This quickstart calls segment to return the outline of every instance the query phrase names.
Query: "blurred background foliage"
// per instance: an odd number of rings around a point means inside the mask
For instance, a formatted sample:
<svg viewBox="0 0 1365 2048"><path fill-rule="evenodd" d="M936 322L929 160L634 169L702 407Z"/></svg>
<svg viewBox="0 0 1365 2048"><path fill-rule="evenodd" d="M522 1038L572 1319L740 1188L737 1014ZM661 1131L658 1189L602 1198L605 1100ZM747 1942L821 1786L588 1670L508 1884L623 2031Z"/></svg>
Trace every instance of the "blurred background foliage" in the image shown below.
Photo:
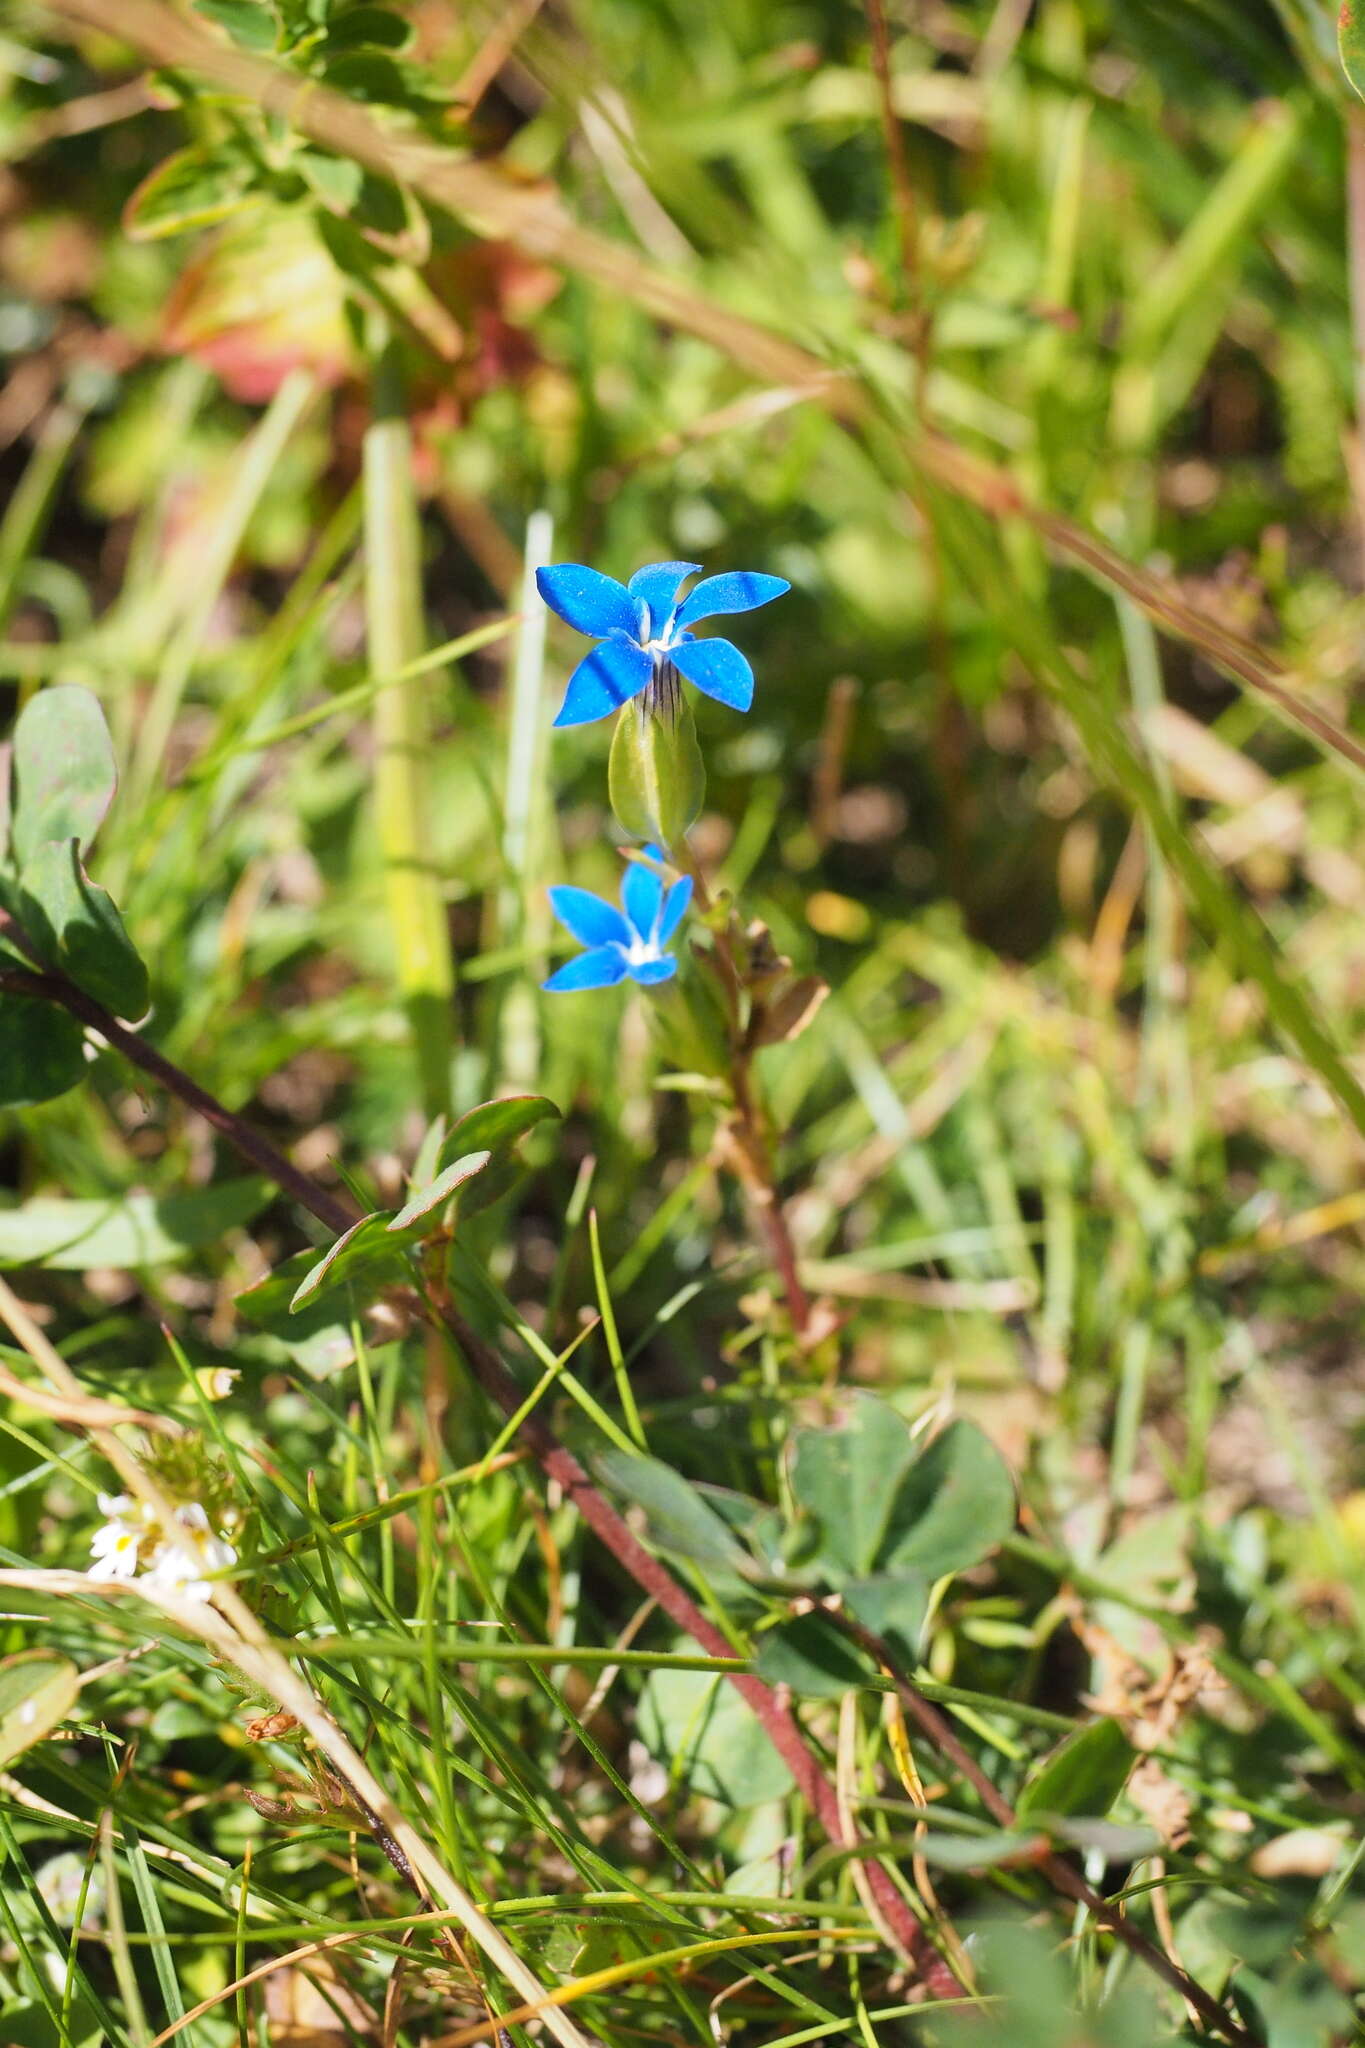
<svg viewBox="0 0 1365 2048"><path fill-rule="evenodd" d="M695 1477L766 1492L792 1416L828 1417L841 1385L871 1386L910 1419L950 1406L981 1421L1022 1479L1022 1533L931 1612L923 1656L934 1679L1070 1718L1096 1698L1131 1719L1194 1643L1223 1668L1160 1738L1177 1805L1163 1937L1278 2048L1350 2039L1364 1953L1360 1605L1365 1569L1362 1150L1329 1051L1354 1071L1365 1005L1357 771L1228 675L1197 628L1176 637L1026 521L966 504L914 456L930 427L1001 466L1046 513L1097 534L1171 600L1278 657L1299 700L1358 733L1364 483L1352 328L1365 294L1365 213L1347 205L1364 149L1317 0L895 0L888 23L890 94L908 182L898 207L866 13L839 0L557 0L499 8L199 0L199 26L481 166L515 199L559 192L572 218L849 377L872 424L777 382L576 269L571 250L494 239L186 68L157 68L73 11L12 1L0 33L0 677L15 708L54 681L99 694L124 768L99 865L152 972L151 1037L314 1172L396 1205L424 1129L374 799L378 734L361 538L376 331L410 423L429 649L519 612L527 520L551 515L553 553L619 575L666 556L785 575L793 594L746 625L759 693L747 719L699 706L710 784L698 858L832 995L804 1036L765 1055L764 1074L803 1274L841 1318L838 1344L794 1352L736 1195L711 1168L712 1092L669 1071L642 995L539 997L553 953L547 882L616 890L603 726L548 738L574 643L525 626L422 678L427 828L454 959L452 1108L532 1088L566 1113L530 1140L531 1180L462 1233L456 1276L485 1329L514 1313L558 1351L597 1300L585 1212L596 1209L607 1284L653 1451ZM380 1342L356 1379L345 1319L301 1337L244 1319L234 1298L306 1241L298 1216L264 1187L174 1223L154 1256L71 1241L72 1203L213 1189L241 1174L207 1129L102 1051L84 1088L4 1121L0 1253L93 1389L197 1416L177 1366L242 1374L215 1417L280 1544L383 1497L479 1458L493 1433L469 1396L440 1397L420 1340ZM101 1748L30 1771L65 1811L134 1813L172 1838L188 1810L220 1877L251 1837L296 1919L355 1894L344 1857L323 1877L239 1802L245 1743L203 1658L161 1647L111 1684L90 1719L141 1730L137 1771L109 1790ZM683 1868L579 1758L564 1790L562 1692L486 1665L460 1683L468 1742L525 1803L515 1847L436 1807L492 1890L569 1891L561 1829L585 1825L637 1887ZM633 1605L557 1508L532 1526L517 1472L461 1493L458 1615L609 1646ZM708 1881L767 1896L790 1825L778 1788L707 1799L676 1772L649 1796ZM12 1556L81 1563L89 1505L46 1430L22 1417L0 1444L0 1537ZM137 1953L154 2032L231 1972L225 1934L191 1885L156 1908L197 1960ZM706 2039L702 1992L638 1985L592 2009L602 2039ZM1153 2040L1157 2020L1082 1929L1066 1973L1102 2040ZM397 1661L374 1751L423 1804L428 1679ZM390 1602L451 1532L422 1512L396 1548L389 1520L364 1539ZM666 1711L615 1695L617 1760L669 1765ZM374 1588L318 1589L310 1566L278 1593L300 1617L359 1627ZM1013 1779L1047 1743L1037 1726L976 1718L992 1770ZM894 2002L867 1961L823 1986L850 2027ZM721 2007L737 2041L787 2039L769 1987ZM1001 1872L939 1875L956 1916L1028 1886ZM1048 1976L1006 2037L1058 2043ZM611 1405L608 1351L589 1338L580 1374ZM57 1846L19 1802L27 1866ZM95 1623L72 1608L51 1629L88 1653ZM949 2038L893 2017L874 2039ZM230 2005L192 2038L238 2039ZM885 1761L873 1700L859 1754ZM382 2004L372 1958L351 1991ZM326 2037L372 2039L352 2012ZM1323 1059L1293 1021L1319 1018Z"/></svg>

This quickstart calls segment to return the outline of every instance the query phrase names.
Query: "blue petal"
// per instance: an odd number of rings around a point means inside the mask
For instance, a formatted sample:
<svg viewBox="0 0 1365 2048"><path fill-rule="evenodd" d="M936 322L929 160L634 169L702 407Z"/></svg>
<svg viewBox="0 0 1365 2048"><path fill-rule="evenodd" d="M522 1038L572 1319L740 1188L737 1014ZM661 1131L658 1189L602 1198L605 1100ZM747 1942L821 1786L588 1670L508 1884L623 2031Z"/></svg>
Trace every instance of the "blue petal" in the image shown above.
<svg viewBox="0 0 1365 2048"><path fill-rule="evenodd" d="M564 701L554 723L557 728L593 721L607 715L640 692L653 674L653 661L633 640L616 635L600 644L578 665L569 680Z"/></svg>
<svg viewBox="0 0 1365 2048"><path fill-rule="evenodd" d="M591 892L580 888L560 885L549 888L548 895L555 915L581 944L592 947L615 944L629 947L632 935L625 919L617 908Z"/></svg>
<svg viewBox="0 0 1365 2048"><path fill-rule="evenodd" d="M679 627L686 627L710 616L745 612L766 604L790 590L790 584L783 578L759 573L731 572L705 579L693 588L678 610L676 622Z"/></svg>
<svg viewBox="0 0 1365 2048"><path fill-rule="evenodd" d="M664 904L658 932L658 945L665 945L678 927L691 899L693 884L691 876L683 876L672 885Z"/></svg>
<svg viewBox="0 0 1365 2048"><path fill-rule="evenodd" d="M619 631L634 636L639 624L637 607L621 583L585 565L569 563L538 569L536 573L537 588L546 604L576 630L599 638Z"/></svg>
<svg viewBox="0 0 1365 2048"><path fill-rule="evenodd" d="M622 899L627 917L641 938L648 942L652 938L663 895L663 882L656 870L642 861L631 861L628 866L622 884Z"/></svg>
<svg viewBox="0 0 1365 2048"><path fill-rule="evenodd" d="M753 672L746 658L733 644L722 638L678 644L669 650L669 657L682 674L706 694L738 711L747 711L752 703L754 688Z"/></svg>
<svg viewBox="0 0 1365 2048"><path fill-rule="evenodd" d="M636 982L645 985L654 985L672 978L676 972L676 962L670 955L661 959L648 961L630 967L628 971Z"/></svg>
<svg viewBox="0 0 1365 2048"><path fill-rule="evenodd" d="M628 589L631 596L645 601L651 617L646 637L654 637L660 634L673 608L681 582L701 566L697 564L682 562L664 562L640 568L629 580Z"/></svg>
<svg viewBox="0 0 1365 2048"><path fill-rule="evenodd" d="M614 986L625 978L628 971L627 957L624 949L616 945L604 945L582 953L557 970L542 986L548 992L574 991Z"/></svg>

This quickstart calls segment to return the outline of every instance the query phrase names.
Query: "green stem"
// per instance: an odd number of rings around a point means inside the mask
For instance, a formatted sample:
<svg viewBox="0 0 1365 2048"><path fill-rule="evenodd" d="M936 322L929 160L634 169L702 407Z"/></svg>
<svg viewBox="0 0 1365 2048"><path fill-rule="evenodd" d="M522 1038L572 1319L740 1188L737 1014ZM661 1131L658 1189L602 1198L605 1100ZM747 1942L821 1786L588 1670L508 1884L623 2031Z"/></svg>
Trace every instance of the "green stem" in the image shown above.
<svg viewBox="0 0 1365 2048"><path fill-rule="evenodd" d="M23 572L32 554L41 543L66 466L86 415L83 409L64 399L53 407L37 437L30 460L12 494L0 526L0 633L8 622L21 591Z"/></svg>
<svg viewBox="0 0 1365 2048"><path fill-rule="evenodd" d="M430 854L426 687L417 681L381 691L374 701L373 726L376 747L375 808L398 985L413 1035L425 1112L432 1117L449 1109L453 1042L454 970L440 879ZM419 521L412 472L411 436L393 351L385 346L375 360L373 417L364 442L366 609L369 660L372 678L380 683L419 658L424 650Z"/></svg>

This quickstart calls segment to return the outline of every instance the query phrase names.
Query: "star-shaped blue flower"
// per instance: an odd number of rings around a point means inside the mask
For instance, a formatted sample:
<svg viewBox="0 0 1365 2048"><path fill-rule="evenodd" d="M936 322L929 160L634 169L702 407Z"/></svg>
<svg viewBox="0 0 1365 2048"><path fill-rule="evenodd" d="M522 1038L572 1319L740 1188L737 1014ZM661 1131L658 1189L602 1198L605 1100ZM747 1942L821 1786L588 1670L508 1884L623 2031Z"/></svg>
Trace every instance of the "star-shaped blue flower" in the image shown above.
<svg viewBox="0 0 1365 2048"><path fill-rule="evenodd" d="M680 584L701 565L667 561L638 569L627 586L583 564L566 563L537 570L536 583L547 606L577 630L601 641L573 671L555 726L569 726L600 719L632 699L670 664L705 693L740 712L749 710L755 680L748 660L726 639L696 640L689 627L706 617L750 611L784 594L791 586L779 576L735 571L704 579L679 603Z"/></svg>
<svg viewBox="0 0 1365 2048"><path fill-rule="evenodd" d="M542 986L548 991L557 992L614 986L628 976L643 985L662 983L676 973L676 960L665 949L683 917L692 893L692 878L683 875L666 890L658 868L635 859L628 866L621 887L622 911L590 891L570 886L551 887L548 893L556 916L587 949L558 969ZM650 861L662 862L660 848L650 845L643 850Z"/></svg>

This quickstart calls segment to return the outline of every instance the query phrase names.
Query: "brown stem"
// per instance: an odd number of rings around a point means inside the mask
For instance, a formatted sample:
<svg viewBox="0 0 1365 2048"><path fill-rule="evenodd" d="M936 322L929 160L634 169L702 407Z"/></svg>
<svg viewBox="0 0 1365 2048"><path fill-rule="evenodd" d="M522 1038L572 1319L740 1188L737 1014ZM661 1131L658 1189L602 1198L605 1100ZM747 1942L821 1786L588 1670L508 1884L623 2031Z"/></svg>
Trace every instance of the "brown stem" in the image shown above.
<svg viewBox="0 0 1365 2048"><path fill-rule="evenodd" d="M1260 2044L1205 1990L1134 1925L1120 1909L1091 1887L1063 1858L1049 1852L1032 1864L1060 1895L1085 1907L1094 1919L1184 1998L1206 2026L1240 2048L1260 2048ZM993 1819L1008 1830L1021 1825L1016 1811L959 1740L951 1726L900 1667L889 1645L842 1609L831 1605L821 1610L852 1641L873 1658L894 1683L903 1708L929 1742L963 1775Z"/></svg>
<svg viewBox="0 0 1365 2048"><path fill-rule="evenodd" d="M776 1170L762 1112L753 1087L752 1054L746 1044L742 977L727 928L714 930L715 949L730 1027L730 1084L733 1109L729 1163L743 1187L774 1264L798 1340L806 1335L811 1319L811 1301L799 1277L797 1254L778 1191ZM674 865L692 878L697 909L705 916L715 908L707 882L685 838L669 850Z"/></svg>
<svg viewBox="0 0 1365 2048"><path fill-rule="evenodd" d="M358 1219L352 1204L320 1186L153 1047L60 975L0 968L0 992L57 1002L190 1108L200 1113L248 1160L333 1231L344 1232ZM733 1647L656 1557L649 1553L538 1413L530 1414L517 1432L627 1574L709 1655L731 1658ZM844 1837L836 1791L815 1757L794 1714L769 1686L750 1673L726 1673L758 1718L828 1838L838 1844ZM869 1861L868 1878L887 1927L921 1973L926 1989L935 1995L954 1996L958 1984L882 1862ZM492 1348L473 1330L453 1304L444 1303L438 1313L476 1379L500 1409L510 1416L522 1407L523 1390Z"/></svg>

